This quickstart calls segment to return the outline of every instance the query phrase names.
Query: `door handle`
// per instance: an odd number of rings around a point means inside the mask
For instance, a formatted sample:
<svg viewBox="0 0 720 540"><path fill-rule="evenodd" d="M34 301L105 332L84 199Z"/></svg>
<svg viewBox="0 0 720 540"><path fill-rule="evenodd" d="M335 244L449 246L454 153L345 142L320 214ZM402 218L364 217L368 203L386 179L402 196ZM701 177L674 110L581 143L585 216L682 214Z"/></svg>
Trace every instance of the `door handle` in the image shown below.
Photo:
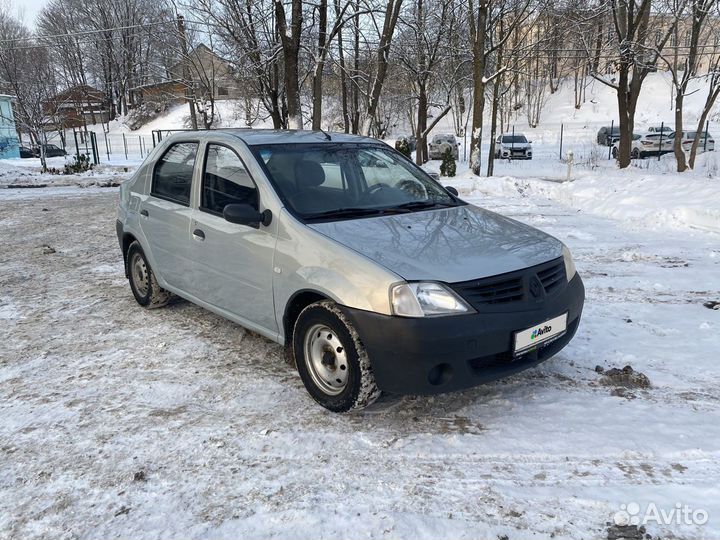
<svg viewBox="0 0 720 540"><path fill-rule="evenodd" d="M140 211L140 215L144 217L148 217L149 216L149 212L145 209L144 209Z"/></svg>
<svg viewBox="0 0 720 540"><path fill-rule="evenodd" d="M202 230L198 229L194 229L192 233L194 239L200 241L204 241L205 239L205 234Z"/></svg>

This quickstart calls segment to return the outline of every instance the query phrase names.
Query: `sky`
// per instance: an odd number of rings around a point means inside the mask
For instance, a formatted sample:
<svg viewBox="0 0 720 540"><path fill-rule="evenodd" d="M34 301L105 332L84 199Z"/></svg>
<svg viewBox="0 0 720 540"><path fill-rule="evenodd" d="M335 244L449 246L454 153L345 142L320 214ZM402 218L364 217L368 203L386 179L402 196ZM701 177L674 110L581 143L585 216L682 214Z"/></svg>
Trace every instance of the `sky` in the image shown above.
<svg viewBox="0 0 720 540"><path fill-rule="evenodd" d="M11 14L14 16L21 18L26 25L32 28L35 26L35 18L40 11L48 2L48 0L10 0Z"/></svg>

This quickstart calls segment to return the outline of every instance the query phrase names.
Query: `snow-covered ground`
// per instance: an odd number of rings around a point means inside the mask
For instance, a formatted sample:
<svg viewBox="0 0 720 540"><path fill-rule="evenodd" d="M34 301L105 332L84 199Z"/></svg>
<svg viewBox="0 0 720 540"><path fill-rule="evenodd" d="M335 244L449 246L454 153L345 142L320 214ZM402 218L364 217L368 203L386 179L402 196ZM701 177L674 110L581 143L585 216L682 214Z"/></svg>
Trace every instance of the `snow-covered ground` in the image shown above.
<svg viewBox="0 0 720 540"><path fill-rule="evenodd" d="M555 358L518 376L464 392L433 397L387 398L364 412L338 416L321 409L307 395L295 370L285 363L279 346L182 300L152 312L137 307L125 279L114 229L117 188L69 186L0 191L0 538L496 538L606 538L615 513L637 504L643 513L651 502L667 513L681 504L710 515L706 524L647 524L647 533L665 538L716 538L720 536L720 372L715 353L720 312L702 305L720 299L719 179L700 172L680 176L663 169L577 169L572 183L560 184L565 165L550 163L499 163L498 177L474 179L464 173L452 180L466 200L540 227L564 240L571 247L588 292L583 320L576 338ZM96 187L115 174L95 171ZM607 370L629 366L635 371L622 375Z"/></svg>

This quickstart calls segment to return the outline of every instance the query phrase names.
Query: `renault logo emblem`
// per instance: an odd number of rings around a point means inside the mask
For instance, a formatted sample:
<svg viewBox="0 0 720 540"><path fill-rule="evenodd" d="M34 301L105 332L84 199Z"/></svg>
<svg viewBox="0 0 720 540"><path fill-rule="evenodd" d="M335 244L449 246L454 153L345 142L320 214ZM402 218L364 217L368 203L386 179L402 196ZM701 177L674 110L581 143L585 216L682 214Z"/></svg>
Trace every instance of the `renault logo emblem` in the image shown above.
<svg viewBox="0 0 720 540"><path fill-rule="evenodd" d="M537 276L533 276L533 277L530 281L530 292L534 298L541 298L544 292L543 287L540 281Z"/></svg>

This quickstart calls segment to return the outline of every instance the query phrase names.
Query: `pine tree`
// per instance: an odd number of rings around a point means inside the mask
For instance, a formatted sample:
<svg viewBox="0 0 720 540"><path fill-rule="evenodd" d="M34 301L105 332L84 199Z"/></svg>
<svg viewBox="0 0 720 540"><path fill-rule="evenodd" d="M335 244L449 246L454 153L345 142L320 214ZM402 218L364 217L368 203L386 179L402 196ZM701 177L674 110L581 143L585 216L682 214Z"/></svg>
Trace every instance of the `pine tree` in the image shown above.
<svg viewBox="0 0 720 540"><path fill-rule="evenodd" d="M396 149L405 156L409 159L411 159L411 152L409 144L406 138L404 137L397 141L396 145Z"/></svg>
<svg viewBox="0 0 720 540"><path fill-rule="evenodd" d="M456 173L456 162L452 154L451 149L447 148L443 154L442 161L440 168L440 172L441 176L450 177L454 177Z"/></svg>

